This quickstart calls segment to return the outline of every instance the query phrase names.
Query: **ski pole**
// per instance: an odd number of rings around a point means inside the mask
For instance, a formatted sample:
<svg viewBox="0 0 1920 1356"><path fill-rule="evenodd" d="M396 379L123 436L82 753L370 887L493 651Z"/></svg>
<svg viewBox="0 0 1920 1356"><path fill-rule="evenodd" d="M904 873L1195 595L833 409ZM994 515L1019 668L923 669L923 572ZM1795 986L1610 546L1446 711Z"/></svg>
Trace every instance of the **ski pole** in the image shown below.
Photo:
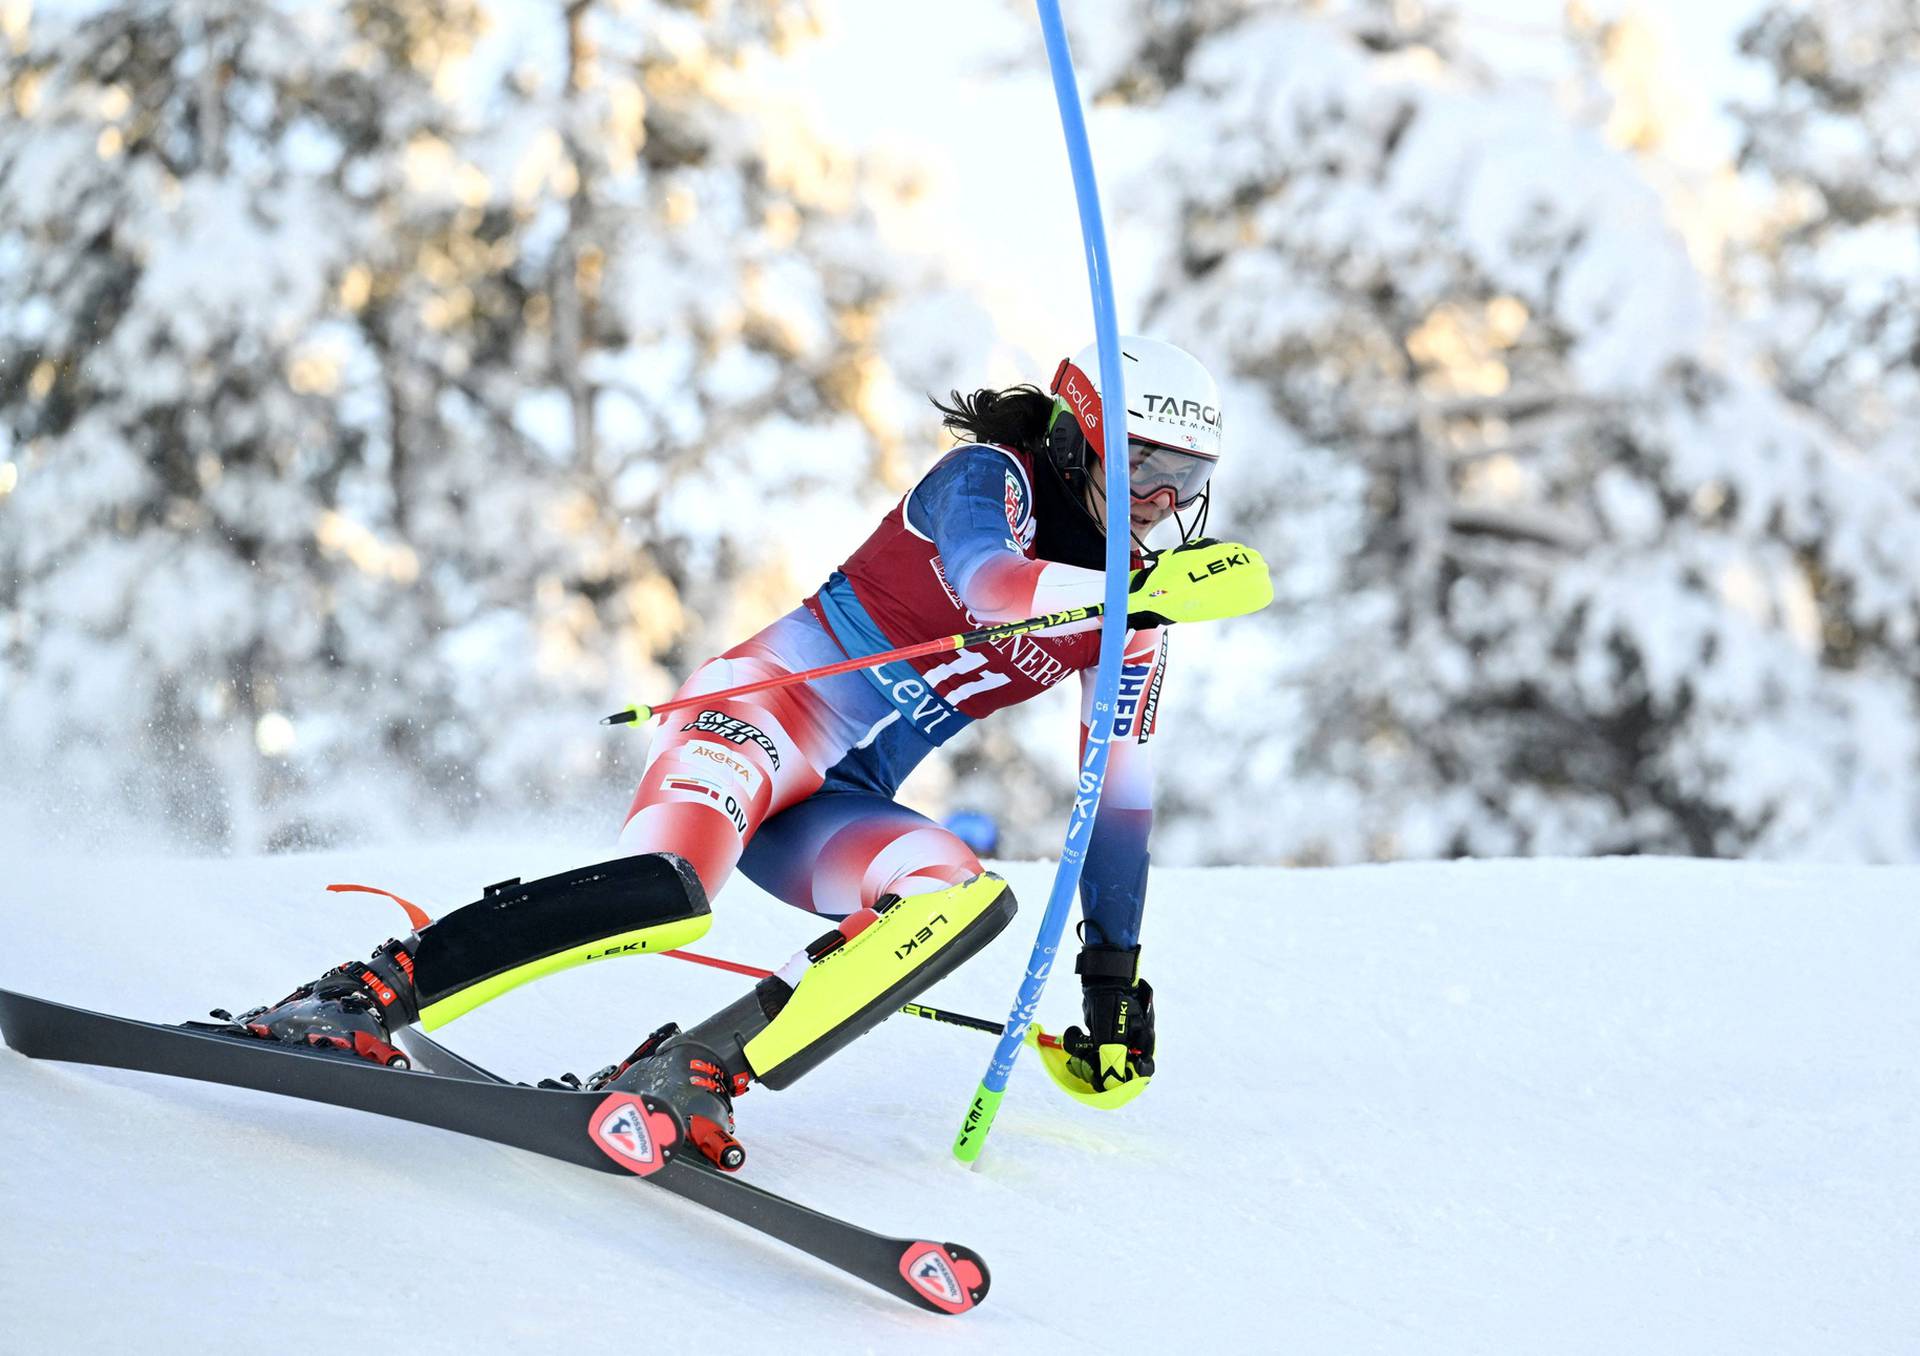
<svg viewBox="0 0 1920 1356"><path fill-rule="evenodd" d="M687 707L873 667L895 661L960 650L1101 617L1105 604L1095 604L1003 623L793 673L789 673L717 691L707 692L654 705L638 704L603 718L601 724L609 725L644 722L657 715Z"/></svg>
<svg viewBox="0 0 1920 1356"><path fill-rule="evenodd" d="M1106 523L1104 608L1099 656L1076 793L1054 882L1007 1024L953 1142L953 1154L962 1162L978 1161L1058 953L1104 786L1120 681L1128 589L1128 536L1110 520ZM1036 0L1079 209L1095 323L1102 410L1100 418L1107 504L1124 506L1129 492L1124 388L1110 262L1085 117L1059 0Z"/></svg>
<svg viewBox="0 0 1920 1356"><path fill-rule="evenodd" d="M997 1035L1004 1034L1004 1024L918 1003L907 1003L898 1010L905 1014ZM768 978L774 971L739 962L676 949L657 953L755 978ZM1040 1044L1049 1048L1059 1048L1059 1038L1042 1032L1039 1037Z"/></svg>

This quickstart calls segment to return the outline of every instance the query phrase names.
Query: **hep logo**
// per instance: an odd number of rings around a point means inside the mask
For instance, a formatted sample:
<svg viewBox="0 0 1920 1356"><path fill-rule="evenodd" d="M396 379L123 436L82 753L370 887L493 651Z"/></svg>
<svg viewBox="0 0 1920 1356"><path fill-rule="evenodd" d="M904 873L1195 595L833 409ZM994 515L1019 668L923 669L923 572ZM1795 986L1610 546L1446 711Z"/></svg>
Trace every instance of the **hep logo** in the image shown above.
<svg viewBox="0 0 1920 1356"><path fill-rule="evenodd" d="M1140 697L1146 686L1149 670L1148 664L1133 664L1123 668L1120 689L1117 696L1114 734L1116 738L1127 738L1132 732Z"/></svg>

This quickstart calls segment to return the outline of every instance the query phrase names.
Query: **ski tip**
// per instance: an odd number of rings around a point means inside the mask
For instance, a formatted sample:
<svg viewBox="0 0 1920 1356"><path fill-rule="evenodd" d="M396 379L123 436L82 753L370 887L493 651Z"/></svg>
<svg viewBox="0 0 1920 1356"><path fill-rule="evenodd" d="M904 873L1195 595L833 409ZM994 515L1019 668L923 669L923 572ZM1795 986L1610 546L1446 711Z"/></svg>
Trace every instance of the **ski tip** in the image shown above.
<svg viewBox="0 0 1920 1356"><path fill-rule="evenodd" d="M990 1274L984 1260L974 1251L960 1244L917 1241L908 1245L900 1261L900 1273L910 1287L910 1298L917 1304L932 1311L956 1315L972 1309L983 1301L990 1287Z"/></svg>

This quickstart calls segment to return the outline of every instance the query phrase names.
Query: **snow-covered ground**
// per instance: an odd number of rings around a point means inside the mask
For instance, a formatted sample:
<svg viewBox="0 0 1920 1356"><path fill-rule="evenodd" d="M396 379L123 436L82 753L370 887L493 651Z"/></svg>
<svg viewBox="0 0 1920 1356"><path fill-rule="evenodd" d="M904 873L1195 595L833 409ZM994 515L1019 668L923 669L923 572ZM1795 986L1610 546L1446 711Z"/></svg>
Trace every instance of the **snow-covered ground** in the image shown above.
<svg viewBox="0 0 1920 1356"><path fill-rule="evenodd" d="M955 1321L924 1314L644 1186L425 1128L252 1093L0 1055L0 1352L240 1353L378 1348L417 1352L1061 1350L1359 1352L1916 1352L1920 1338L1920 871L1628 860L1418 865L1321 871L1159 871L1148 916L1148 971L1161 997L1161 1073L1147 1096L1118 1114L1078 1107L1023 1067L978 1172L956 1166L946 1147L989 1051L986 1037L899 1017L785 1094L755 1089L738 1108L757 1181L891 1232L960 1239L990 1259L995 1285L983 1309ZM361 880L449 908L490 880L560 869L591 857L590 847L549 840L243 860L11 860L0 888L0 986L166 1020L264 999L387 936L401 917L382 900L321 893L326 881ZM584 968L510 995L443 1032L450 1044L517 1078L598 1067L667 1018L697 1018L734 994L737 978L653 958ZM999 942L936 996L962 1009L1002 1016L1044 899L1049 867L1005 867L1028 907ZM703 950L773 964L822 928L735 883ZM1071 975L1059 977L1042 1012L1058 1028L1076 1008Z"/></svg>

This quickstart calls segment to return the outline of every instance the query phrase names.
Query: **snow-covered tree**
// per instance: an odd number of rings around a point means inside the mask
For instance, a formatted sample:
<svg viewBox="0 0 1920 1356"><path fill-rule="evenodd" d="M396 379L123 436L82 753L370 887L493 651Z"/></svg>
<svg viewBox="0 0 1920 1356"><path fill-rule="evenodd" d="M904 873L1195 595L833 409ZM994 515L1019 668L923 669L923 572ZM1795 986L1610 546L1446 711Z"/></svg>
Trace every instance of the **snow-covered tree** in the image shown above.
<svg viewBox="0 0 1920 1356"><path fill-rule="evenodd" d="M358 735L372 745L408 736L378 717L417 633L419 558L403 543L356 525L346 506L369 453L364 423L335 409L322 353L340 321L336 279L366 242L386 189L381 157L433 122L431 87L412 61L412 44L464 43L471 15L419 13L411 30L378 6L364 12L366 34L341 11L215 4L132 4L35 18L7 59L13 114L0 127L0 364L5 435L16 482L0 513L8 609L6 741L12 755L100 800L100 812L158 810L206 838L247 837L251 814L285 788L294 729L318 758L335 759L354 737L329 738L324 723L360 701L375 718ZM301 686L337 683L334 700L309 705ZM371 633L341 621L358 612L391 623Z"/></svg>
<svg viewBox="0 0 1920 1356"><path fill-rule="evenodd" d="M1920 107L1920 10L1907 0L1821 0L1814 4L1769 5L1740 36L1743 53L1762 62L1772 82L1766 96L1735 108L1742 129L1741 164L1756 177L1768 200L1742 279L1766 334L1783 390L1867 448L1886 447L1890 461L1913 466L1912 447L1920 428L1920 140L1914 133L1915 110Z"/></svg>
<svg viewBox="0 0 1920 1356"><path fill-rule="evenodd" d="M9 32L0 158L0 760L109 813L128 802L218 843L292 842L466 808L523 809L618 770L619 752L592 723L606 706L670 686L674 675L787 602L845 540L866 494L897 490L908 402L876 348L894 275L857 205L854 176L794 124L753 107L753 62L804 31L807 7L785 0L698 7L644 0L537 7L471 0L120 2L37 15Z"/></svg>
<svg viewBox="0 0 1920 1356"><path fill-rule="evenodd" d="M1336 859L1453 853L1648 851L1907 857L1920 845L1920 751L1911 692L1887 654L1916 640L1920 521L1883 470L1775 390L1634 162L1538 92L1499 87L1449 54L1446 25L1416 6L1331 6L1313 15L1226 4L1210 26L1143 4L1148 80L1125 57L1109 65L1108 90L1148 101L1163 131L1156 155L1116 196L1155 217L1168 244L1145 327L1189 346L1225 375L1230 423L1214 530L1259 541L1277 564L1280 603L1257 621L1175 634L1166 718L1180 731L1158 843L1162 857Z"/></svg>

